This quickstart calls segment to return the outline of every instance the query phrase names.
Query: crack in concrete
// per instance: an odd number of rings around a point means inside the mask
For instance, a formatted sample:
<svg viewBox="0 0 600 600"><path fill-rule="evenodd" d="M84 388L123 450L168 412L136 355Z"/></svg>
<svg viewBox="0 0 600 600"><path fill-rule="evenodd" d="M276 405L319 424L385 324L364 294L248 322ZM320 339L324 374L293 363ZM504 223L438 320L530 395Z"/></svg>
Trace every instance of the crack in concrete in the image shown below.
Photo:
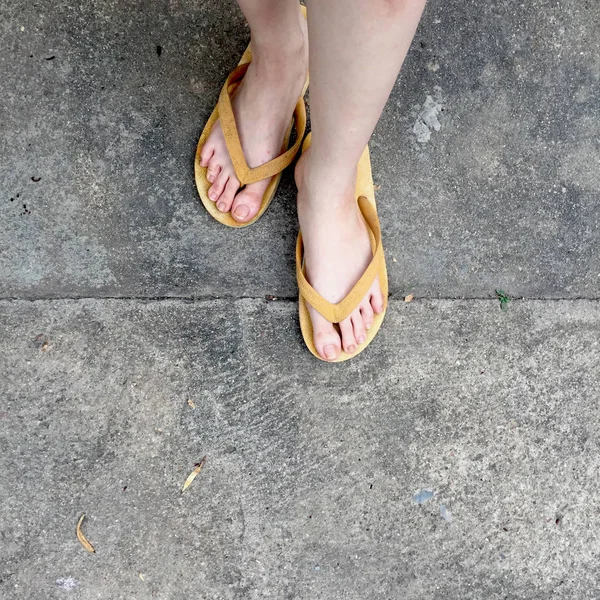
<svg viewBox="0 0 600 600"><path fill-rule="evenodd" d="M178 301L184 303L223 301L241 301L245 300L270 302L297 302L298 297L280 296L275 297L267 296L233 296L226 295L222 296L56 296L40 297L14 296L0 297L0 302L6 302L75 301L94 300L153 301L157 302L168 301ZM574 301L600 301L600 296L551 297L528 296L511 298L510 302L531 301L557 302ZM413 301L482 301L499 302L495 296L416 296ZM387 301L396 302L404 302L404 295L390 295Z"/></svg>

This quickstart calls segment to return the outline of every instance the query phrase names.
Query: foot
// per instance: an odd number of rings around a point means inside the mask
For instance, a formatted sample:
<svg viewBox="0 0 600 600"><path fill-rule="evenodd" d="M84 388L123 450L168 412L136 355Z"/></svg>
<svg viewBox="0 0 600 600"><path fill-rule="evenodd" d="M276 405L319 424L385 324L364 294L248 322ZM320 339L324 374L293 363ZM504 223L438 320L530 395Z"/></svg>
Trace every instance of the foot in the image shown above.
<svg viewBox="0 0 600 600"><path fill-rule="evenodd" d="M359 211L355 196L356 171L339 175L310 164L310 147L302 156L296 167L296 181L298 188L298 215L304 243L304 257L307 281L326 299L335 305L345 297L360 278L372 260L372 252L368 231ZM308 306L314 334L314 343L318 353L324 360L333 361L339 357L342 349L349 354L354 353L366 340L366 332L372 326L375 314L381 313L384 308L384 300L378 279L376 279L363 299L351 315L339 323L339 331L312 307Z"/></svg>
<svg viewBox="0 0 600 600"><path fill-rule="evenodd" d="M253 43L253 59L242 81L236 90L232 99L233 110L245 158L249 168L257 167L280 155L282 151L283 141L305 82L308 66L308 46L305 18L299 13L300 24L297 40L290 40L286 50L261 48ZM212 184L208 192L209 198L216 203L218 209L224 213L230 212L233 218L239 222L248 222L257 214L270 178L250 184L238 193L240 186L231 161L220 124L217 119L201 152L201 165L207 168L207 179Z"/></svg>

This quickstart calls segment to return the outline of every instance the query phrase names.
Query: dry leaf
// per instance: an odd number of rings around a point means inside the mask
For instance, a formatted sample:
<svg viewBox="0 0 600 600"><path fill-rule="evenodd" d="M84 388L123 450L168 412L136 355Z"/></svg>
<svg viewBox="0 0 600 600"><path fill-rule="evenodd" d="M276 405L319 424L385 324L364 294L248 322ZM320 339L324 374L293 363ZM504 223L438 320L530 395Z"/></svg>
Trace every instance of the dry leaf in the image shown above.
<svg viewBox="0 0 600 600"><path fill-rule="evenodd" d="M412 293L404 298L405 302L408 303L412 301L414 297L414 296Z"/></svg>
<svg viewBox="0 0 600 600"><path fill-rule="evenodd" d="M48 340L46 340L41 347L41 351L44 352L48 349L49 345L49 344Z"/></svg>
<svg viewBox="0 0 600 600"><path fill-rule="evenodd" d="M187 403L192 409L195 409L196 407L195 403L190 398L189 400L188 398Z"/></svg>
<svg viewBox="0 0 600 600"><path fill-rule="evenodd" d="M82 546L90 553L95 553L95 549L82 533L81 529L81 525L85 517L85 513L81 515L81 516L78 522L76 530L77 537Z"/></svg>
<svg viewBox="0 0 600 600"><path fill-rule="evenodd" d="M374 191L379 191L381 189L381 185L374 185Z"/></svg>
<svg viewBox="0 0 600 600"><path fill-rule="evenodd" d="M205 455L197 466L187 478L182 489L181 493L183 493L190 485L196 477L200 472L206 461L206 457Z"/></svg>
<svg viewBox="0 0 600 600"><path fill-rule="evenodd" d="M139 576L139 577L141 581L145 581L144 578L143 572L142 574L140 571Z"/></svg>

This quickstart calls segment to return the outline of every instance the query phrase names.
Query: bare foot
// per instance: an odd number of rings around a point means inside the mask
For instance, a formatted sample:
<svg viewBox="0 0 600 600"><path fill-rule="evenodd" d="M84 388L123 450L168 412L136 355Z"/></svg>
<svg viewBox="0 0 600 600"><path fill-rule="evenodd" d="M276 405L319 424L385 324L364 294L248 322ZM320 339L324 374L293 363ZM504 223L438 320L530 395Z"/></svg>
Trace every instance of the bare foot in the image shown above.
<svg viewBox="0 0 600 600"><path fill-rule="evenodd" d="M232 102L236 122L246 162L252 168L262 165L281 154L283 141L305 82L308 66L308 45L305 19L299 11L300 26L297 40L291 40L284 50L263 49L253 44L253 59L242 81L236 90ZM215 202L222 213L231 212L233 218L240 222L247 222L257 214L270 178L248 185L237 194L241 184L236 177L220 124L217 120L201 152L201 165L208 168L207 179L212 184L208 193L210 199Z"/></svg>
<svg viewBox="0 0 600 600"><path fill-rule="evenodd" d="M355 196L355 172L338 177L328 173L321 173L310 164L310 147L302 156L296 167L296 181L298 188L298 216L303 237L306 274L308 281L325 299L334 304L340 302L350 291L363 274L373 257L368 232L359 212ZM366 339L366 332L372 325L375 313L380 314L385 306L378 279L376 279L359 305L350 316L339 323L341 338L333 324L329 322L312 307L308 306L313 327L315 348L324 360L334 360L338 358L343 348L346 353L353 354Z"/></svg>

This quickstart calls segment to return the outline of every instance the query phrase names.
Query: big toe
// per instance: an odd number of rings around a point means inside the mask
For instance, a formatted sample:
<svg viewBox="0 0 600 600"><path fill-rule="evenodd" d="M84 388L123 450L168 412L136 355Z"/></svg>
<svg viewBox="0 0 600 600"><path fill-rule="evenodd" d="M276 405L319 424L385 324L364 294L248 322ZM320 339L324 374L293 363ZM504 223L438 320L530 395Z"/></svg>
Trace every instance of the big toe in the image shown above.
<svg viewBox="0 0 600 600"><path fill-rule="evenodd" d="M236 196L231 209L231 213L234 219L240 222L247 222L254 218L260 209L262 202L269 180L266 180L248 185L242 190Z"/></svg>

